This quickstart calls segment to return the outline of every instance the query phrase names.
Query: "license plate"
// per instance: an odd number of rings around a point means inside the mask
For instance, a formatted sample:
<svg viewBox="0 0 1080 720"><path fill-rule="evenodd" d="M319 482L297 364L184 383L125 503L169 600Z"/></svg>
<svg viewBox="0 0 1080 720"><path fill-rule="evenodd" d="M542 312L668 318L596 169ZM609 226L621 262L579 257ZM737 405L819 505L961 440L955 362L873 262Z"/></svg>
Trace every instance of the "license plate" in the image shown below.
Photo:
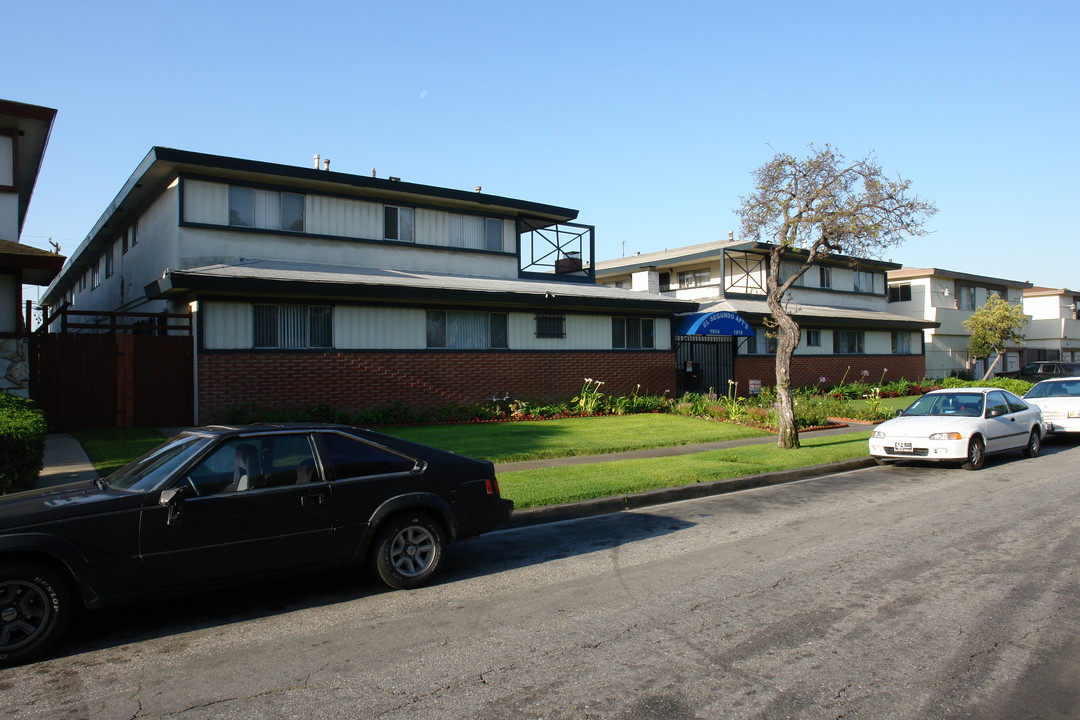
<svg viewBox="0 0 1080 720"><path fill-rule="evenodd" d="M894 445L894 450L897 452L912 452L912 444L909 442L896 442Z"/></svg>

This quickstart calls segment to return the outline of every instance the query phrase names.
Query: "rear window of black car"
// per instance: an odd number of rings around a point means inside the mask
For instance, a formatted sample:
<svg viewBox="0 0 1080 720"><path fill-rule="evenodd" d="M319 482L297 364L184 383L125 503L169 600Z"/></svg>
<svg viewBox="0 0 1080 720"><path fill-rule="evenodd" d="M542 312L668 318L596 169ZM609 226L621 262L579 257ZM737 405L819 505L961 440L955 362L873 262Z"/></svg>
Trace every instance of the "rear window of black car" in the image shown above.
<svg viewBox="0 0 1080 720"><path fill-rule="evenodd" d="M331 480L341 480L351 478L409 472L417 467L417 460L398 454L351 436L335 433L319 433L319 449L323 464Z"/></svg>

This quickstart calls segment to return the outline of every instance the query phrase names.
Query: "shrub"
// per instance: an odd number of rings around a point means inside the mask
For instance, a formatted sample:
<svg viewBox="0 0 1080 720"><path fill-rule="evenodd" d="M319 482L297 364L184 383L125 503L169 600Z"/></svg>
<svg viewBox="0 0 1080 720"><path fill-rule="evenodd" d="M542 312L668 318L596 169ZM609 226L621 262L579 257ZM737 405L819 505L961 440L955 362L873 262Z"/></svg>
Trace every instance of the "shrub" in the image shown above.
<svg viewBox="0 0 1080 720"><path fill-rule="evenodd" d="M33 488L43 465L47 426L43 415L32 401L6 393L0 392L0 493Z"/></svg>

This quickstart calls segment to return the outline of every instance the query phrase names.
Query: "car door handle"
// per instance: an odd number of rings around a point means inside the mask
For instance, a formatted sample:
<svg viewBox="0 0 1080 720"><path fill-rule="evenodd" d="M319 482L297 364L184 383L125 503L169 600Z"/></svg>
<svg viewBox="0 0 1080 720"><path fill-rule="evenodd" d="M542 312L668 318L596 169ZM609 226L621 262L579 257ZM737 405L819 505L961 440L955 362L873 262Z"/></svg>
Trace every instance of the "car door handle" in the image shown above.
<svg viewBox="0 0 1080 720"><path fill-rule="evenodd" d="M325 500L324 494L319 494L303 496L301 498L301 503L302 507L309 507L324 504Z"/></svg>

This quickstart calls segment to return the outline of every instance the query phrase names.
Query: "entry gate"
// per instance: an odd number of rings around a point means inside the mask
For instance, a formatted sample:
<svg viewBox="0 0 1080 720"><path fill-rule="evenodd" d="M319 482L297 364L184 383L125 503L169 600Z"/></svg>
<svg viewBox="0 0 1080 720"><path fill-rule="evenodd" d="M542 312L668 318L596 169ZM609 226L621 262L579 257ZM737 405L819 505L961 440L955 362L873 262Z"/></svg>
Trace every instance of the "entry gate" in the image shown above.
<svg viewBox="0 0 1080 720"><path fill-rule="evenodd" d="M734 380L734 351L736 338L728 336L700 336L689 335L676 337L676 354L678 366L679 386L679 395L689 392L706 393L712 390L722 395L727 393L729 381Z"/></svg>

